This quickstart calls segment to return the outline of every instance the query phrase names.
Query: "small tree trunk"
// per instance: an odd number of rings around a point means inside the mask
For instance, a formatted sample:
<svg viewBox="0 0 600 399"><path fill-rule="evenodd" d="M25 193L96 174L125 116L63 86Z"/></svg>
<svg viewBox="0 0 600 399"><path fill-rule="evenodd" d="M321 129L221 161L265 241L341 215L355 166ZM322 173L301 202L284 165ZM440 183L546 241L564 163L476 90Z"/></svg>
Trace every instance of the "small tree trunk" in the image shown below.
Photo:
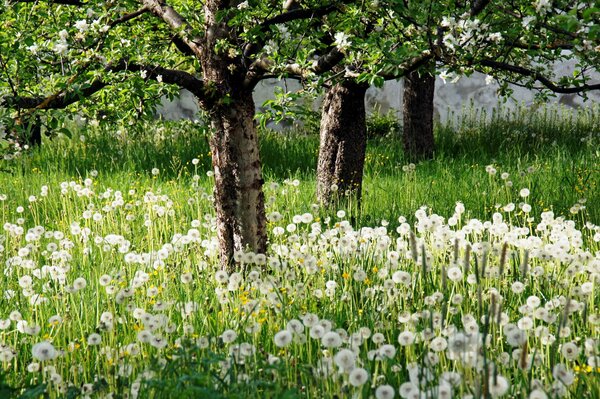
<svg viewBox="0 0 600 399"><path fill-rule="evenodd" d="M366 131L365 96L367 86L348 81L344 81L335 85L328 90L325 96L322 108L322 116L320 128L320 146L317 170L317 197L319 202L323 204L329 204L338 196L349 194L355 196L360 200L366 148Z"/></svg>
<svg viewBox="0 0 600 399"><path fill-rule="evenodd" d="M225 106L221 106L211 113L211 124L213 135L210 142L215 178L214 194L221 261L222 266L230 270L235 251L249 250L259 253L265 253L267 248L265 207L262 189L263 184L257 134L254 123L255 108L251 93L246 93Z"/></svg>
<svg viewBox="0 0 600 399"><path fill-rule="evenodd" d="M433 120L434 106L433 106L435 83L435 77L427 72L423 72L419 75L418 71L413 71L406 76L404 80L403 107L403 139L405 152L410 159L429 159L433 157L434 149Z"/></svg>

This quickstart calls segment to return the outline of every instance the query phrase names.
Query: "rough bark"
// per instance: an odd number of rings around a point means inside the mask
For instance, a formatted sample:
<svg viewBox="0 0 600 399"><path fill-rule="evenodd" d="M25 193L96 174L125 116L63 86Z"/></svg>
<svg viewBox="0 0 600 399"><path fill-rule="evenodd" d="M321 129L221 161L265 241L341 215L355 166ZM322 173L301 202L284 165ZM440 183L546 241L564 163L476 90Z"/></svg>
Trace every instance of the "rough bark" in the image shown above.
<svg viewBox="0 0 600 399"><path fill-rule="evenodd" d="M227 109L211 112L211 122L213 133L210 143L215 175L215 185L214 192L221 263L224 268L231 269L234 251L249 250L259 253L266 253L266 222L261 170L258 148L258 140L254 124L254 104L249 94L232 103Z"/></svg>
<svg viewBox="0 0 600 399"><path fill-rule="evenodd" d="M325 96L322 109L322 116L320 128L320 146L317 170L317 196L320 203L329 204L340 196L351 195L360 200L366 148L366 129L365 102L366 85L360 85L350 81L345 81L335 85L328 90ZM337 186L337 190L331 189Z"/></svg>
<svg viewBox="0 0 600 399"><path fill-rule="evenodd" d="M205 8L205 14L207 37L207 45L201 55L204 82L214 89L213 100L200 99L210 118L213 135L210 142L215 176L215 185L214 192L221 265L228 270L233 270L233 258L235 252L248 250L258 253L265 253L267 244L266 231L266 219L264 202L263 185L257 133L254 122L255 110L251 89L243 89L244 74L238 59L232 59L225 55L217 53L214 49L217 41L228 35L227 25L216 17L219 7L218 1L207 1Z"/></svg>
<svg viewBox="0 0 600 399"><path fill-rule="evenodd" d="M404 80L403 107L403 135L404 149L407 156L412 160L429 159L433 157L434 150L433 119L434 108L433 104L435 83L435 77L426 72L413 71L406 76Z"/></svg>

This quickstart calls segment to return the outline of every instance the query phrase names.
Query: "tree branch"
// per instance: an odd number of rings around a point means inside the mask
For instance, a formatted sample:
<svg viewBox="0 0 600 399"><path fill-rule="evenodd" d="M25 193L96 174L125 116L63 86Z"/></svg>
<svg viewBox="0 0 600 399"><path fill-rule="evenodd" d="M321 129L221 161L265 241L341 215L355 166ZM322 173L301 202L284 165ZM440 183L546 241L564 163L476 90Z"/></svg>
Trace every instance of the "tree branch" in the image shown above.
<svg viewBox="0 0 600 399"><path fill-rule="evenodd" d="M12 96L0 97L0 107L23 109L61 109L79 101L83 98L88 97L108 86L110 84L101 79L97 79L84 88L72 90L65 90L46 97L18 97ZM183 71L168 69L159 66L145 65L120 61L119 63L107 66L104 70L106 73L124 71L146 71L146 78L158 80L160 75L163 83L169 84L173 84L186 89L193 93L196 97L201 98L205 97L203 82L199 79L188 73Z"/></svg>
<svg viewBox="0 0 600 399"><path fill-rule="evenodd" d="M15 0L15 2L31 3L40 1L48 3L53 4L65 5L80 6L84 5L83 1L77 0Z"/></svg>
<svg viewBox="0 0 600 399"><path fill-rule="evenodd" d="M548 89L555 93L568 94L578 93L595 90L600 90L600 84L584 84L577 86L566 86L558 85L542 74L538 72L525 67L510 64L493 60L487 59L480 61L480 65L491 68L505 71L532 78L536 81L538 81Z"/></svg>
<svg viewBox="0 0 600 399"><path fill-rule="evenodd" d="M340 4L352 3L354 0L342 0L341 3L332 4L312 9L296 9L282 13L266 20L260 24L260 33L263 35L255 42L245 43L243 53L244 59L248 60L262 48L263 48L266 42L265 38L269 32L271 26L279 24L283 24L289 22L302 19L306 19L319 18L327 15L339 9Z"/></svg>
<svg viewBox="0 0 600 399"><path fill-rule="evenodd" d="M127 14L126 14L115 20L110 22L108 25L111 27L113 27L119 24L124 23L137 17L149 11L149 7L144 6L139 9L131 13Z"/></svg>
<svg viewBox="0 0 600 399"><path fill-rule="evenodd" d="M178 13L175 9L167 4L162 0L142 0L145 7L156 16L164 21L177 35L196 57L201 58L203 52L201 47L202 47L203 40L201 37L193 36L192 28L185 18Z"/></svg>
<svg viewBox="0 0 600 399"><path fill-rule="evenodd" d="M471 7L470 13L471 17L472 17L476 16L482 12L491 1L492 0L474 0Z"/></svg>
<svg viewBox="0 0 600 399"><path fill-rule="evenodd" d="M379 73L378 75L382 77L386 80L393 80L401 78L410 73L418 69L422 66L427 64L434 59L434 55L430 52L426 52L407 61L399 66L401 68L398 73L394 74Z"/></svg>
<svg viewBox="0 0 600 399"><path fill-rule="evenodd" d="M285 65L282 71L289 77L297 79L303 79L306 75L311 73L319 75L327 72L331 70L343 60L345 55L334 46L330 51L324 54L315 61L313 66L308 68L302 68L296 64ZM254 61L249 68L244 81L244 87L249 88L253 88L257 82L264 78L265 74L269 73L273 66L271 61L265 58Z"/></svg>
<svg viewBox="0 0 600 399"><path fill-rule="evenodd" d="M331 4L329 5L311 9L295 9L275 16L264 21L260 24L261 32L265 33L268 32L268 28L273 25L287 23L295 20L316 18L324 16L338 9L338 4Z"/></svg>

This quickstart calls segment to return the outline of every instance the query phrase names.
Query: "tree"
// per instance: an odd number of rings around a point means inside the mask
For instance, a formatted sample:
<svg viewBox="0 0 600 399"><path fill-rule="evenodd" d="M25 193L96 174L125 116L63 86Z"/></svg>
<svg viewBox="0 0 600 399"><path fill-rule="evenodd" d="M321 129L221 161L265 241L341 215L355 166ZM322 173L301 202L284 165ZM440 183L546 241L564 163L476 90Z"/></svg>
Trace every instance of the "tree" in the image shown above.
<svg viewBox="0 0 600 399"><path fill-rule="evenodd" d="M171 5L162 0L129 1L120 3L88 2L84 4L74 0L63 0L56 2L14 3L2 10L3 23L10 28L2 36L2 54L14 54L11 60L1 62L2 71L7 77L0 106L16 109L18 113L64 108L80 102L89 102L91 96L126 89L131 90L121 99L136 116L142 116L147 106L160 97L147 95L161 92L152 81L188 89L196 96L209 121L213 134L210 141L215 177L214 192L221 260L223 267L231 267L234 253L243 250L265 253L267 248L266 222L262 187L263 183L254 118L255 114L252 91L259 80L288 69L301 75L311 71L325 70L336 61L334 52L325 53L309 65L288 64L266 50L268 35L280 35L285 23L301 30L326 15L338 12L344 1L334 2L306 1L303 8L281 10L279 2L207 0L201 4L189 2L178 2ZM23 93L49 92L53 95L31 95ZM53 24L43 23L45 17L53 20ZM297 57L306 61L308 52Z"/></svg>
<svg viewBox="0 0 600 399"><path fill-rule="evenodd" d="M329 203L339 192L343 195L350 195L354 193L360 201L360 197L366 149L366 128L365 93L368 87L365 83L357 83L350 80L343 80L327 90L323 101L320 131L320 144L317 169L317 199L322 203Z"/></svg>
<svg viewBox="0 0 600 399"><path fill-rule="evenodd" d="M434 141L433 126L435 79L435 75L425 69L424 71L414 71L406 75L404 79L403 106L403 141L405 154L411 159L415 160L432 158L435 146Z"/></svg>
<svg viewBox="0 0 600 399"><path fill-rule="evenodd" d="M528 2L496 3L487 0L475 0L464 2L377 2L377 6L362 14L358 25L349 23L341 26L347 38L348 47L345 52L352 55L346 63L345 80L350 74L355 81L372 83L405 76L403 140L406 154L413 159L432 158L434 150L433 115L434 76L441 71L447 77L457 78L478 71L491 74L502 83L502 94L510 94L508 83L523 85L534 89L566 93L578 93L600 88L599 84L591 84L589 74L598 64L598 52L589 52L598 41L600 28L596 22L599 11L591 2L565 2L557 6L543 0L533 3ZM346 119L343 104L357 103L357 99L347 100L342 96L357 96L348 90L339 90L337 85L332 85L330 90L336 90L337 96L325 95L322 120L336 120L336 129L322 130L319 166L329 164L329 168L318 167L319 199L325 204L336 198L328 188L335 181L355 181L352 192L359 197L362 169L364 161L357 161L355 153L345 158L343 152L333 158L327 150L329 143L340 143L348 139L341 132L359 131L362 117ZM555 83L548 68L558 61L578 58L582 67L570 76L560 76ZM365 148L367 143L360 142L362 135L354 135L352 148ZM336 175L340 171L352 171L344 176ZM535 81L542 83L543 87L535 87ZM341 135L335 139L328 136L337 134ZM330 124L322 124L322 127L329 128ZM334 98L338 105L332 106Z"/></svg>
<svg viewBox="0 0 600 399"><path fill-rule="evenodd" d="M408 6L394 2L374 2L360 10L360 17L343 20L335 28L343 30L335 34L335 44L344 55L343 61L331 70L333 83L329 84L323 101L320 137L321 138L317 171L317 196L320 203L329 204L340 198L353 197L360 203L362 189L362 178L367 144L366 129L365 96L366 90L370 84L382 85L385 79L396 79L420 68L432 59L431 53L417 41L398 40L399 36L405 38L405 20L394 13L395 7L405 11ZM410 12L414 15L421 13L421 6L417 4ZM396 25L389 27L392 20Z"/></svg>

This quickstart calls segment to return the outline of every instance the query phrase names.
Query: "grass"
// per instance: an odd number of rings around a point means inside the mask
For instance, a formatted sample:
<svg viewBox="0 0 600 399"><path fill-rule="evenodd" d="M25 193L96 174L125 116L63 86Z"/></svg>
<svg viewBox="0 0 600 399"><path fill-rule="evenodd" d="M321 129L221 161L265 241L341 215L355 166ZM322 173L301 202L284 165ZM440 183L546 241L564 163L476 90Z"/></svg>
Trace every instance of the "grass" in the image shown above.
<svg viewBox="0 0 600 399"><path fill-rule="evenodd" d="M301 134L260 133L271 247L267 258L245 253L240 260L241 274L226 275L218 270L211 198L210 156L204 128L190 123L157 123L122 129L111 127L85 132L85 139L60 137L2 166L0 177L0 259L5 269L0 278L0 397L52 397L378 397L413 397L421 392L427 397L543 397L600 398L598 265L600 261L599 114L596 108L576 117L549 112L532 115L522 110L495 114L488 118L474 113L437 128L436 159L412 166L404 158L397 137L374 137L369 143L362 208L322 209L313 204L318 137L309 131ZM395 125L381 118L370 120L374 127Z"/></svg>
<svg viewBox="0 0 600 399"><path fill-rule="evenodd" d="M521 188L528 187L533 195L529 200L536 215L548 209L567 216L575 204L585 200L587 205L600 203L600 175L598 143L600 139L600 108L596 107L577 114L547 109L533 114L524 109L513 111L498 111L488 116L471 111L449 123L436 127L436 159L419 164L415 170L407 173L403 169L408 163L403 154L402 144L394 130L384 138L380 132L394 126L387 117L372 117L370 127L379 134L369 142L365 169L364 206L354 216L359 223L375 223L383 219L392 220L398 215L411 213L419 206L426 205L443 214L451 213L457 201L462 201L474 217L489 218L497 209L514 199ZM189 180L194 173L210 171L211 165L207 131L198 124L157 122L133 128L110 128L106 131L87 134L83 143L78 138L55 140L25 159L11 171L14 177L25 175L34 180L36 174L42 174L43 179L54 176L59 180L85 176L90 170L97 170L103 178L127 183L133 173L135 181L152 181L151 169L160 169L159 182ZM287 179L298 179L304 183L293 208L314 202L315 172L318 152L318 134L311 132L300 134L284 134L266 131L261 134L261 154L265 179L281 183ZM600 223L600 206L586 206L587 220ZM492 177L486 170L486 165L492 165L497 173ZM509 173L508 179L500 179L501 173ZM192 159L198 159L200 164L192 165ZM210 184L204 184L205 189L210 190Z"/></svg>

